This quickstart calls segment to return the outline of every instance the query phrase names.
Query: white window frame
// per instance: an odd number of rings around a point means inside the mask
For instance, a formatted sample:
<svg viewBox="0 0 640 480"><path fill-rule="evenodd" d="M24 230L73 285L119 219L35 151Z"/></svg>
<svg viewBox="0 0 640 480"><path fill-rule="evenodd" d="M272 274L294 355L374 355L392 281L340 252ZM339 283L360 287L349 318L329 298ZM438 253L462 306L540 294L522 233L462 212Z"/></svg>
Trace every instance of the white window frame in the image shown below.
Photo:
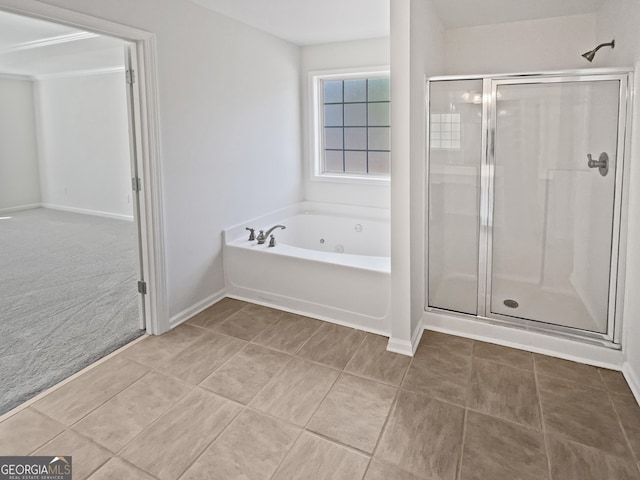
<svg viewBox="0 0 640 480"><path fill-rule="evenodd" d="M309 88L310 122L309 141L310 149L309 155L310 161L310 181L324 182L365 184L376 185L390 184L390 175L342 173L322 173L323 132L323 117L324 113L321 86L321 81L332 80L345 80L363 78L390 78L390 66L381 66L315 71L309 72Z"/></svg>

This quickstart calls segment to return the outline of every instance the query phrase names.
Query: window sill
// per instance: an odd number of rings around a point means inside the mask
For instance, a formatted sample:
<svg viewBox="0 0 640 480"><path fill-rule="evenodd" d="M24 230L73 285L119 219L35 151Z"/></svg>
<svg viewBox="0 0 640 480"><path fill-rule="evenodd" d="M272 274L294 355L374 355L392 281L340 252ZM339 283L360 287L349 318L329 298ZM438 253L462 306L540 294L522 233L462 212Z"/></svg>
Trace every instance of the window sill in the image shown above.
<svg viewBox="0 0 640 480"><path fill-rule="evenodd" d="M390 182L390 176L361 176L355 175L333 174L323 174L321 175L314 175L310 178L312 182L334 183L345 184L369 185L382 186L389 186Z"/></svg>

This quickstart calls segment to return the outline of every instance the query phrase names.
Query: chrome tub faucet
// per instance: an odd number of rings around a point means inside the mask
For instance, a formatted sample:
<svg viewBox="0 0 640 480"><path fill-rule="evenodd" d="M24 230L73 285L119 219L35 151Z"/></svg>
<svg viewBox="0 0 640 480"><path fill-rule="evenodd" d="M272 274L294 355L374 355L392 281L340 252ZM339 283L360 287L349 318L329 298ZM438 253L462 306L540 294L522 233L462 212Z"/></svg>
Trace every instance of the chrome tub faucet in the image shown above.
<svg viewBox="0 0 640 480"><path fill-rule="evenodd" d="M259 244L264 244L271 234L272 231L278 228L285 230L283 229L287 228L283 225L275 225L269 229L265 232L261 229L258 234L256 239L258 243ZM274 244L269 246L275 246L275 238L272 243Z"/></svg>

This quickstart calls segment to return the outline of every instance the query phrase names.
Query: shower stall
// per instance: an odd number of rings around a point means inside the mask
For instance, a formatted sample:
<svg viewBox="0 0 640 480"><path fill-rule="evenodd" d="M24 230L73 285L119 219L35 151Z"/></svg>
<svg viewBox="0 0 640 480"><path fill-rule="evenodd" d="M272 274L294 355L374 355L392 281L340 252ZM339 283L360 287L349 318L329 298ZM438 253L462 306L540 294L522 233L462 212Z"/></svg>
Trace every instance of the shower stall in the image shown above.
<svg viewBox="0 0 640 480"><path fill-rule="evenodd" d="M597 70L484 77L434 77L428 81L428 158L426 310L550 333L619 348L624 244L625 142L630 105L630 70Z"/></svg>

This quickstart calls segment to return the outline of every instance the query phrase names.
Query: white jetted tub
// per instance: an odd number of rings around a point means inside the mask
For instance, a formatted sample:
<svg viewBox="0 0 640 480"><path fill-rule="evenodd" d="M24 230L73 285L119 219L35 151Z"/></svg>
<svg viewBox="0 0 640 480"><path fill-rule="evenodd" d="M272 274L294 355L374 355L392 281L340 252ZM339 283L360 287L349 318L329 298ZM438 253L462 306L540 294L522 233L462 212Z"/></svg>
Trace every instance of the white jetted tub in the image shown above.
<svg viewBox="0 0 640 480"><path fill-rule="evenodd" d="M224 260L226 288L230 296L378 333L389 334L390 272L390 230L388 210L338 206L306 202L224 230ZM273 229L276 245L269 248L269 238L263 245L248 240L249 233L245 228L254 228L256 234L278 224L284 225L286 229Z"/></svg>

